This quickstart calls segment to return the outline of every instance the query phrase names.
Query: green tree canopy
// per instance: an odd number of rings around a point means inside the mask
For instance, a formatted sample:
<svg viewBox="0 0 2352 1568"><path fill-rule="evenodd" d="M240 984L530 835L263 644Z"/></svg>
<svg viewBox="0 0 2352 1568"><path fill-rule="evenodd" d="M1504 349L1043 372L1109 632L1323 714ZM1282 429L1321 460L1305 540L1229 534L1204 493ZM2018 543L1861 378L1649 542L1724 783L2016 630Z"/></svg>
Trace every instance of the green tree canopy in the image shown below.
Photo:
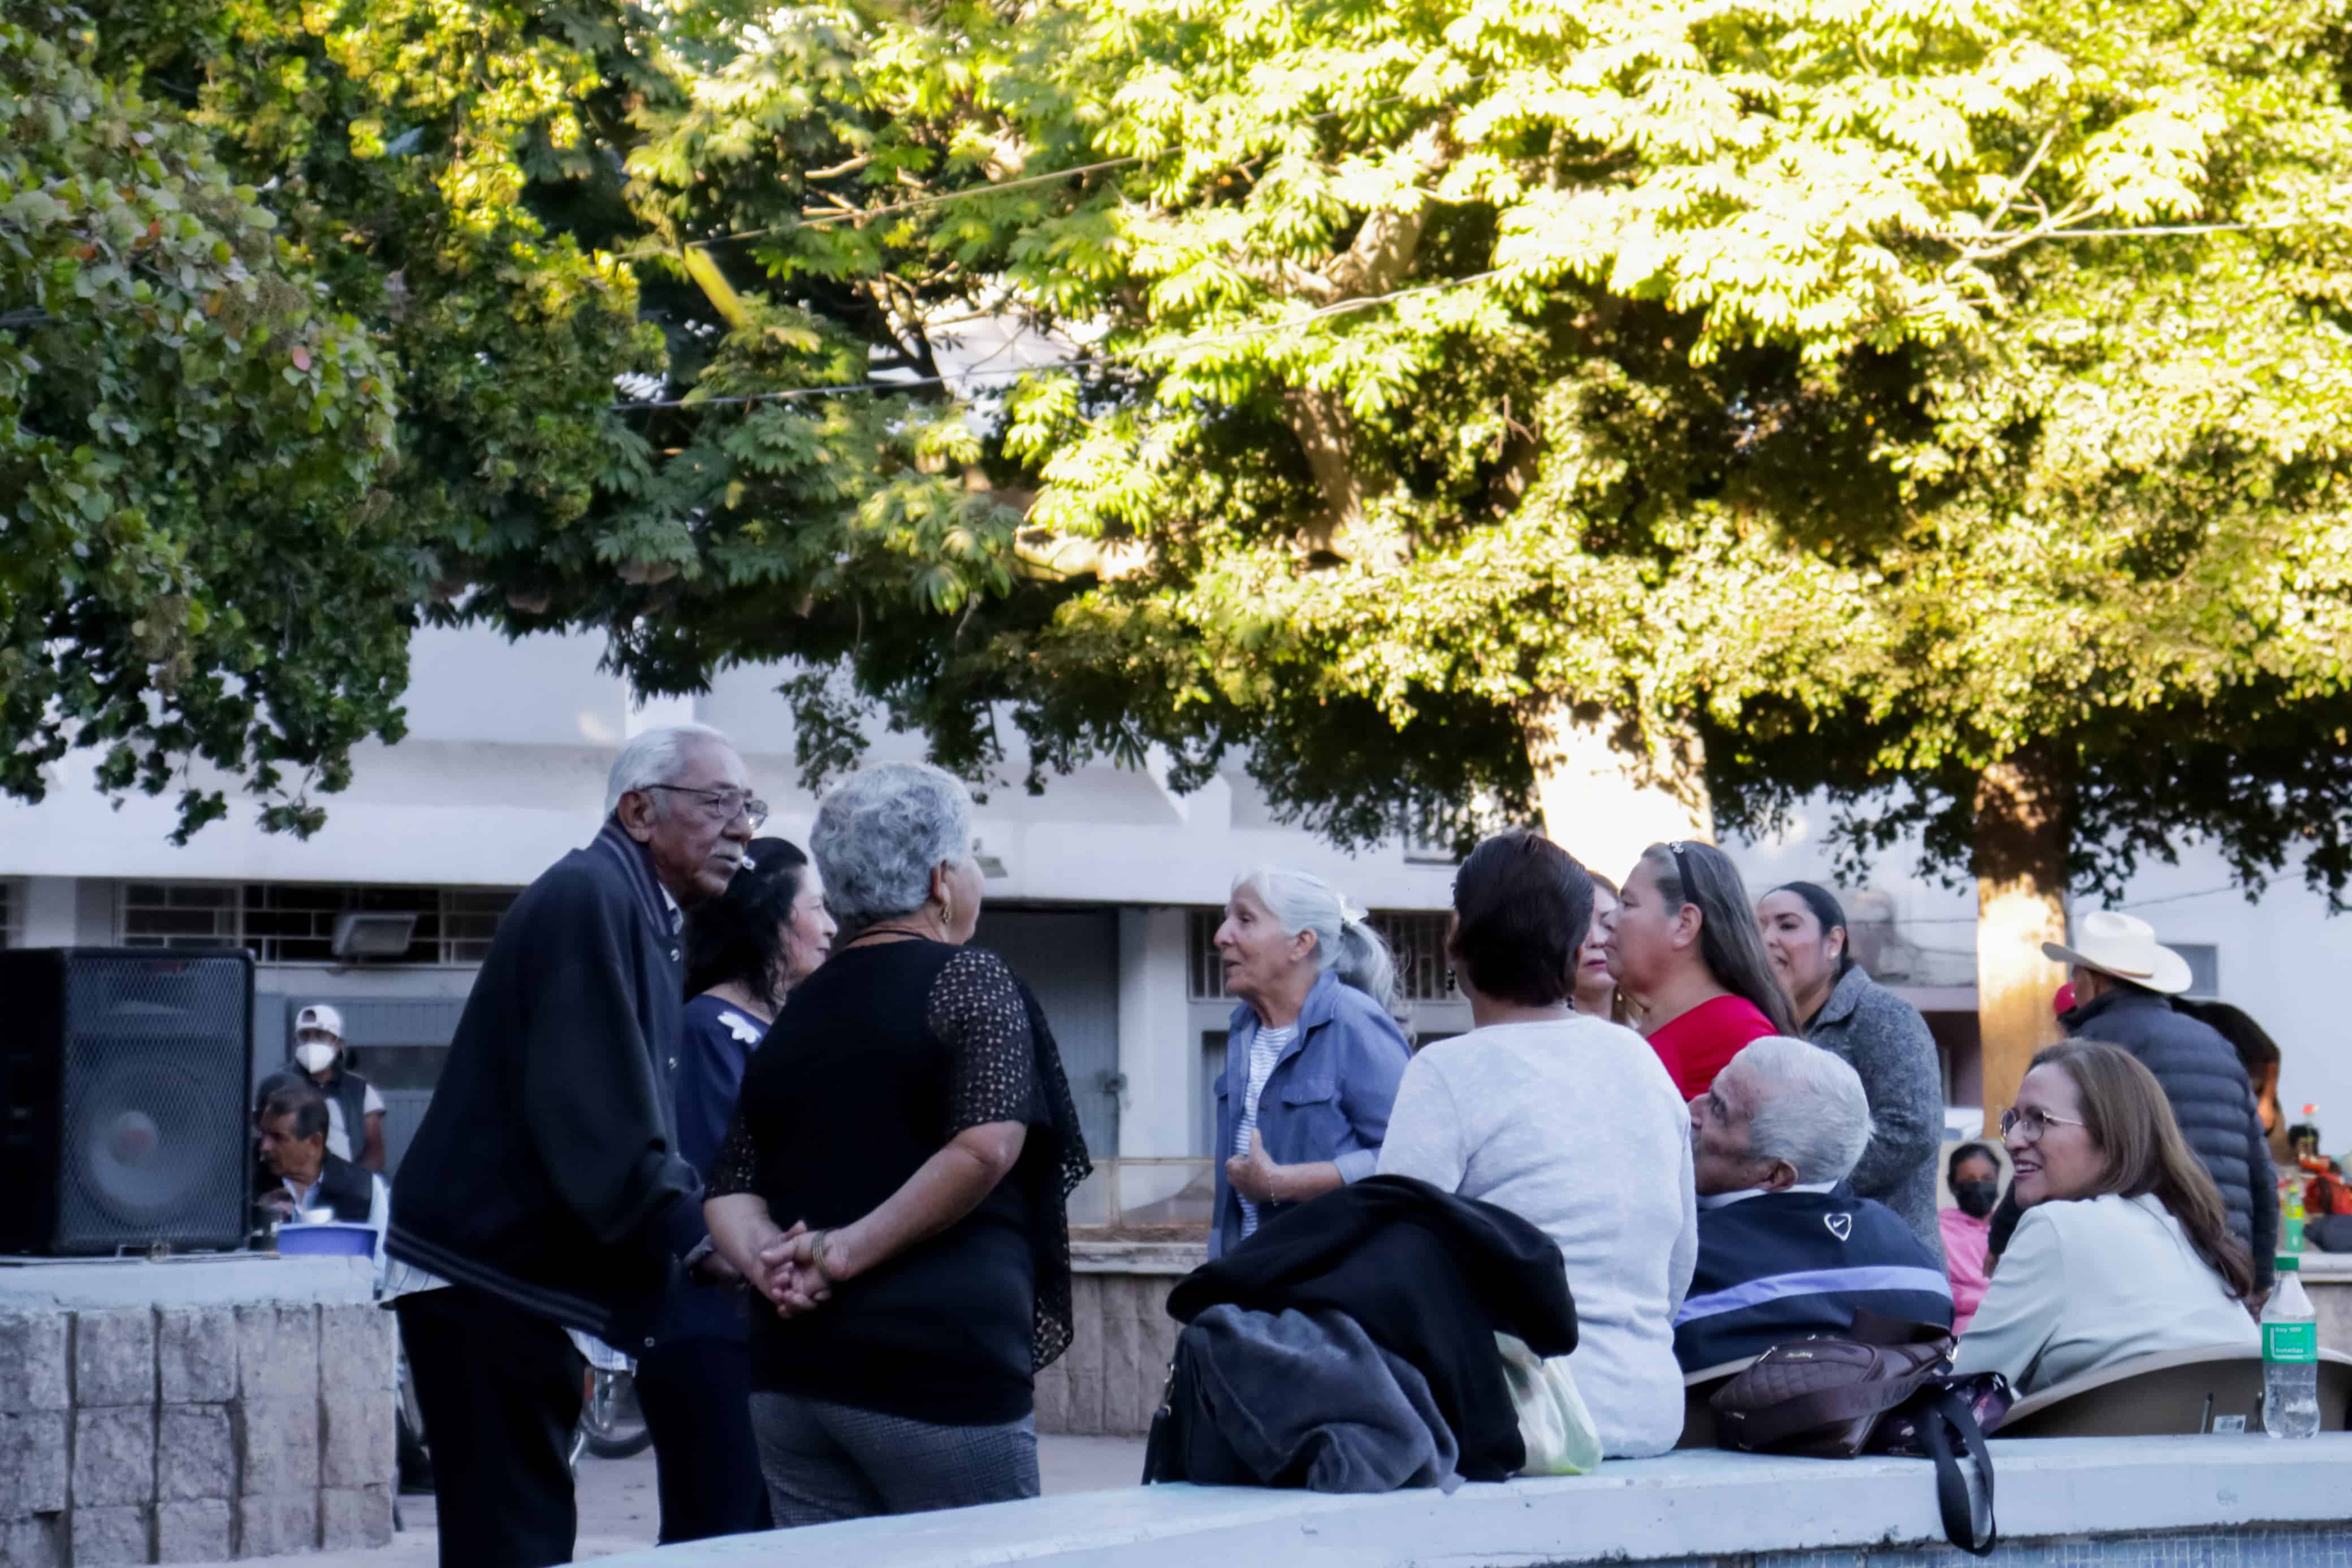
<svg viewBox="0 0 2352 1568"><path fill-rule="evenodd" d="M1585 716L1671 776L1700 750L1717 811L1755 828L1816 789L1853 806L1858 852L1922 825L1931 858L1966 865L1986 768L2023 758L2063 801L2062 869L2092 887L2209 831L2249 878L2309 850L2306 873L2333 892L2352 873L2343 818L2346 650L2345 35L2338 9L1866 3L1640 5L1510 1L1371 7L1110 1L1011 16L981 7L784 12L688 76L686 107L646 118L634 199L755 312L702 370L688 451L709 486L679 514L675 580L577 607L655 686L691 686L715 662L798 656L927 730L944 760L978 768L1009 712L1043 767L1165 746L1180 783L1245 747L1277 800L1342 840L1392 831L1401 803L1525 809L1539 781L1547 736ZM911 392L803 398L795 389L866 382L882 362L930 373L959 315L982 312L1065 344L1076 364L1008 385L954 378ZM842 684L801 685L814 761L852 732ZM696 411L705 392L788 395Z"/></svg>
<svg viewBox="0 0 2352 1568"><path fill-rule="evenodd" d="M223 791L190 776L194 758L250 779L269 826L306 831L317 819L300 784L340 785L357 738L396 733L411 616L403 526L377 485L392 460L394 406L388 366L365 330L322 298L315 274L252 188L236 183L196 131L94 67L89 38L47 15L41 31L0 19L0 789L37 800L47 787L43 769L76 745L100 747L103 787L179 789L183 833L226 810Z"/></svg>
<svg viewBox="0 0 2352 1568"><path fill-rule="evenodd" d="M2341 891L2347 621L2344 441L2347 31L2342 5L2008 5L1950 0L1757 0L1748 4L1092 0L1059 6L824 5L762 9L179 2L98 5L110 73L166 92L280 214L288 242L391 364L402 461L380 486L435 615L605 629L616 661L648 690L690 689L732 660L799 659L804 762L819 772L854 752L862 706L927 731L942 760L977 773L1015 725L1039 769L1164 747L1181 787L1240 751L1281 804L1343 841L1392 832L1401 811L1530 807L1571 727L1594 729L1748 828L1814 789L1845 799L1858 852L1919 825L1932 858L1964 864L1991 779L2024 779L2062 819L2033 876L2099 886L2201 829L2252 878L2287 862ZM1010 331L1066 364L1013 376L971 344Z"/></svg>

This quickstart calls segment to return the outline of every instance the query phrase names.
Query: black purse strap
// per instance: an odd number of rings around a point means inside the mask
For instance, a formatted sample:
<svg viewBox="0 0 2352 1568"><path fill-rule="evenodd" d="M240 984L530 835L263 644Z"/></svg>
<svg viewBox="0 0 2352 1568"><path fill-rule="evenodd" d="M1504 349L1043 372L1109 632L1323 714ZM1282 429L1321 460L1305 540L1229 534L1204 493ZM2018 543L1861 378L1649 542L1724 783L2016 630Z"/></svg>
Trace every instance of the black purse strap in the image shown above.
<svg viewBox="0 0 2352 1568"><path fill-rule="evenodd" d="M1989 1555L1999 1542L1994 1511L1994 1471L1984 1437L1966 1401L1948 1386L1935 1385L1922 1392L1916 1425L1921 1442L1934 1464L1939 1511L1946 1534L1950 1543L1979 1557ZM1982 1484L1979 1493L1972 1493L1954 1451L1954 1436L1975 1466Z"/></svg>

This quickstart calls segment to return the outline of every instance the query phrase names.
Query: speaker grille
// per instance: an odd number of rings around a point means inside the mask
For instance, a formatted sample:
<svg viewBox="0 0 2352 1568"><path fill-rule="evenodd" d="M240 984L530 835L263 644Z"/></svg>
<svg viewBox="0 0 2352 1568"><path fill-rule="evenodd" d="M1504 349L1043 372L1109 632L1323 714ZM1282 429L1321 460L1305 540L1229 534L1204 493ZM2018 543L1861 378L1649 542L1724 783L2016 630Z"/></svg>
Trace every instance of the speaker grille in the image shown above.
<svg viewBox="0 0 2352 1568"><path fill-rule="evenodd" d="M248 1071L250 964L243 955L190 955L69 954L65 969L63 1104L55 1246L61 1252L103 1252L164 1240L181 1246L235 1246L246 1232L249 1154L243 1102Z"/></svg>

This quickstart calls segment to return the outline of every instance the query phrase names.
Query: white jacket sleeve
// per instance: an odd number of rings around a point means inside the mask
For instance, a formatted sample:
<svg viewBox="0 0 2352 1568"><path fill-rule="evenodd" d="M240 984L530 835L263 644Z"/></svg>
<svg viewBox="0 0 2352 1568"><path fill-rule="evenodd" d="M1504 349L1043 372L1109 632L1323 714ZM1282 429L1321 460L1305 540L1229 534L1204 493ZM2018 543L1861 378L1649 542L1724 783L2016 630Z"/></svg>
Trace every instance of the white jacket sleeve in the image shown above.
<svg viewBox="0 0 2352 1568"><path fill-rule="evenodd" d="M1697 1249L1694 1156L1689 1125L1686 1118L1682 1121L1682 1143L1680 1170L1680 1232L1669 1255L1669 1322L1680 1315L1695 1271Z"/></svg>
<svg viewBox="0 0 2352 1568"><path fill-rule="evenodd" d="M1414 1058L1402 1073L1379 1159L1379 1174L1415 1177L1448 1193L1459 1192L1466 1171L1467 1155L1461 1116L1453 1091L1434 1061L1425 1054Z"/></svg>
<svg viewBox="0 0 2352 1568"><path fill-rule="evenodd" d="M2021 1398L2037 1390L2035 1371L2067 1307L2065 1257L2054 1219L2029 1209L2019 1222L1967 1333L1960 1338L1953 1361L1956 1375L2001 1372Z"/></svg>

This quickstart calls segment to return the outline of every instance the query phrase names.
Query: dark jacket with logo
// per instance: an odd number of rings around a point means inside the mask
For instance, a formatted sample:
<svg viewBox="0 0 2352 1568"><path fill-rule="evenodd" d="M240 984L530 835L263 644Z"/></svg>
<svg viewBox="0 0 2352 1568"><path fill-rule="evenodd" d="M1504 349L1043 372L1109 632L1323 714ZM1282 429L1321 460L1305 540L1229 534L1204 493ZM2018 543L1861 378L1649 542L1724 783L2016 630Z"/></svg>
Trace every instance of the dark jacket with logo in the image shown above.
<svg viewBox="0 0 2352 1568"><path fill-rule="evenodd" d="M2165 997L2137 988L2110 991L2069 1011L2060 1019L2071 1037L2119 1045L2149 1069L2163 1089L2186 1140L2210 1173L2221 1195L2232 1234L2251 1249L2258 1292L2271 1286L2279 1230L2278 1196L2267 1139L2245 1069L2230 1041L2204 1022L2175 1010Z"/></svg>
<svg viewBox="0 0 2352 1568"><path fill-rule="evenodd" d="M1831 1192L1769 1192L1711 1207L1700 1199L1697 1266L1675 1322L1675 1354L1686 1373L1759 1354L1772 1345L1814 1333L1849 1334L1858 1309L1901 1321L1950 1328L1955 1308L1941 1260L1924 1248L1900 1215L1841 1186Z"/></svg>
<svg viewBox="0 0 2352 1568"><path fill-rule="evenodd" d="M696 1174L677 1154L671 1090L682 1006L681 936L641 848L610 822L591 845L568 855L530 886L502 919L453 1039L442 1077L397 1175L388 1246L391 1256L456 1283L471 1285L625 1349L639 1346L682 1259L706 1238Z"/></svg>

